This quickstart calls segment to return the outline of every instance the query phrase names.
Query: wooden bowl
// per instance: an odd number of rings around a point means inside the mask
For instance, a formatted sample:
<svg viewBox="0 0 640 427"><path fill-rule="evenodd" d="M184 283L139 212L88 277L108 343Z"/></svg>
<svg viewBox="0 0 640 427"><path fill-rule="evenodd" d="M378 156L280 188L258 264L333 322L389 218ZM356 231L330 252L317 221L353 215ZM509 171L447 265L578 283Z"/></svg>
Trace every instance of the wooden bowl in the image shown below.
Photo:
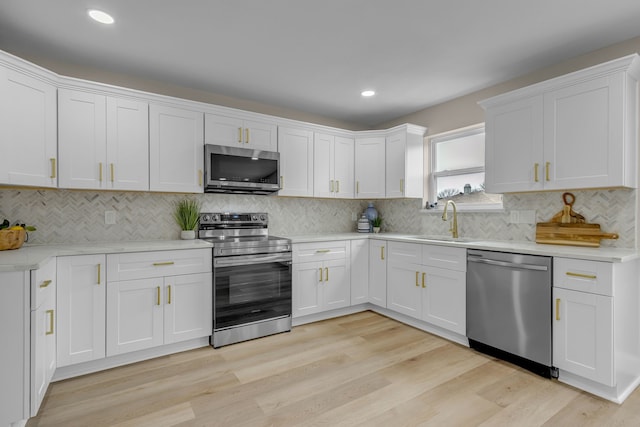
<svg viewBox="0 0 640 427"><path fill-rule="evenodd" d="M19 230L0 230L0 250L7 250L16 249L20 248L23 244L25 240L26 236L26 231L23 229Z"/></svg>

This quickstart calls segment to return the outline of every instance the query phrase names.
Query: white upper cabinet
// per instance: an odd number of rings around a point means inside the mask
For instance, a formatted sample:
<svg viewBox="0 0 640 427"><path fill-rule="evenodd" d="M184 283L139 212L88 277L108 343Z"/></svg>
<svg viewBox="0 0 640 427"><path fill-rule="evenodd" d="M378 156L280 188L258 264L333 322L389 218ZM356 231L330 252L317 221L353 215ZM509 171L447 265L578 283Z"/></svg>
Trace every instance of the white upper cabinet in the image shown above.
<svg viewBox="0 0 640 427"><path fill-rule="evenodd" d="M150 190L189 193L203 193L204 135L203 113L179 108L151 104L149 112L150 136L149 148L150 152Z"/></svg>
<svg viewBox="0 0 640 427"><path fill-rule="evenodd" d="M385 172L386 163L385 156L385 136L380 137L370 137L356 138L355 143L355 198L363 199L384 198L385 194L386 177Z"/></svg>
<svg viewBox="0 0 640 427"><path fill-rule="evenodd" d="M489 99L481 102L486 111L486 192L496 193L541 190L557 190L587 188L627 187L635 188L637 184L636 158L638 78L640 74L640 57L635 54Z"/></svg>
<svg viewBox="0 0 640 427"><path fill-rule="evenodd" d="M341 198L353 198L354 192L354 139L319 133L314 133L314 197Z"/></svg>
<svg viewBox="0 0 640 427"><path fill-rule="evenodd" d="M247 148L269 151L277 151L277 124L256 120L249 120L228 116L209 114L205 114L205 143L209 144Z"/></svg>
<svg viewBox="0 0 640 427"><path fill-rule="evenodd" d="M424 189L424 147L423 136L426 129L420 128L414 132L409 132L405 129L395 131L386 137L386 198L422 198Z"/></svg>
<svg viewBox="0 0 640 427"><path fill-rule="evenodd" d="M0 151L0 184L46 187L57 187L56 93L55 86L44 81L0 65Z"/></svg>
<svg viewBox="0 0 640 427"><path fill-rule="evenodd" d="M281 196L300 196L313 197L314 184L314 145L313 132L308 130L282 127L278 128L278 150L280 154L280 161L281 189L278 194Z"/></svg>
<svg viewBox="0 0 640 427"><path fill-rule="evenodd" d="M133 101L80 91L60 89L58 96L58 127L59 137L58 148L60 155L60 188L97 189L148 190L148 107L146 102Z"/></svg>

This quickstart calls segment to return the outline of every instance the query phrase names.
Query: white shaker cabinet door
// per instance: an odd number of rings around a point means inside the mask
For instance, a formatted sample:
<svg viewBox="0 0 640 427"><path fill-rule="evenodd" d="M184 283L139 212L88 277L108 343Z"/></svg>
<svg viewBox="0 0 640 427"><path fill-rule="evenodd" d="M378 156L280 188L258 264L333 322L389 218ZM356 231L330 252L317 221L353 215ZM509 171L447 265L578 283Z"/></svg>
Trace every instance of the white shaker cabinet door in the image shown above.
<svg viewBox="0 0 640 427"><path fill-rule="evenodd" d="M56 89L53 85L4 67L0 67L0 126L0 148L3 152L0 156L0 183L10 185L22 185L44 187L57 187L57 178Z"/></svg>
<svg viewBox="0 0 640 427"><path fill-rule="evenodd" d="M334 167L335 196L339 198L354 198L354 168L355 154L354 139L336 136L334 146L335 146L333 159Z"/></svg>
<svg viewBox="0 0 640 427"><path fill-rule="evenodd" d="M57 279L58 285L57 294L58 316L57 322L58 336L57 358L59 367L105 358L106 308L106 271L105 254L93 255L67 256L57 258Z"/></svg>
<svg viewBox="0 0 640 427"><path fill-rule="evenodd" d="M151 104L149 108L150 140L150 190L191 193L203 193L204 141L204 123L203 113L177 108Z"/></svg>
<svg viewBox="0 0 640 427"><path fill-rule="evenodd" d="M349 270L347 259L340 259L338 260L330 260L323 263L323 279L321 283L323 307L324 310L329 310L346 307L350 305L350 294L351 296Z"/></svg>
<svg viewBox="0 0 640 427"><path fill-rule="evenodd" d="M421 267L417 265L389 262L387 265L387 307L392 310L415 318L420 319L422 311L421 292L422 289L420 284L421 276Z"/></svg>
<svg viewBox="0 0 640 427"><path fill-rule="evenodd" d="M386 188L385 192L387 198L397 198L404 197L405 179L405 172L406 136L406 132L396 132L386 138L386 164L385 168L386 172Z"/></svg>
<svg viewBox="0 0 640 427"><path fill-rule="evenodd" d="M280 196L302 196L313 197L313 192L314 163L313 152L314 143L313 138L313 132L307 130L281 127L278 130L278 149L280 153L280 163L281 189L278 194Z"/></svg>
<svg viewBox="0 0 640 427"><path fill-rule="evenodd" d="M107 176L106 151L106 97L102 95L65 89L58 89L58 148L60 157L59 172L59 187L64 188L89 189L106 189Z"/></svg>
<svg viewBox="0 0 640 427"><path fill-rule="evenodd" d="M182 275L164 278L164 344L168 344L181 341L208 336L212 334L213 319L212 314L212 273Z"/></svg>
<svg viewBox="0 0 640 427"><path fill-rule="evenodd" d="M372 137L370 138L358 138L355 142L355 197L362 199L384 198L386 178L385 171L385 137Z"/></svg>
<svg viewBox="0 0 640 427"><path fill-rule="evenodd" d="M423 309L422 316L422 320L459 334L466 335L466 272L430 267L422 267L425 269L424 274L424 286L422 296L422 303Z"/></svg>
<svg viewBox="0 0 640 427"><path fill-rule="evenodd" d="M306 262L302 263L294 263L293 268L292 286L293 308L293 317L298 317L316 313L322 311L322 293L321 287L322 282L323 266L323 262Z"/></svg>
<svg viewBox="0 0 640 427"><path fill-rule="evenodd" d="M369 242L367 238L360 240L351 240L351 261L350 265L351 287L351 305L355 305L365 303L369 301Z"/></svg>
<svg viewBox="0 0 640 427"><path fill-rule="evenodd" d="M335 137L332 135L314 133L313 163L314 161L314 174L313 181L314 191L313 193L314 197L319 197L328 198L335 197L334 164L333 157L334 159Z"/></svg>
<svg viewBox="0 0 640 427"><path fill-rule="evenodd" d="M107 100L107 169L106 173L108 189L149 191L149 127L148 104L144 102L134 101L110 97Z"/></svg>
<svg viewBox="0 0 640 427"><path fill-rule="evenodd" d="M382 240L369 240L369 302L382 307L387 307L387 242Z"/></svg>

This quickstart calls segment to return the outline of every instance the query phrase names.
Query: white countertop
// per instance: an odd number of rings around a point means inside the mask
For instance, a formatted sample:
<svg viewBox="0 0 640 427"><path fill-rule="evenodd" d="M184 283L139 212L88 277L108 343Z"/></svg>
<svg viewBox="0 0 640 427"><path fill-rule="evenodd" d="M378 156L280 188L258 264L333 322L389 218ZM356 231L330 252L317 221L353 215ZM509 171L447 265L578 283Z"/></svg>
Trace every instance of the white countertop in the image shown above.
<svg viewBox="0 0 640 427"><path fill-rule="evenodd" d="M318 234L283 236L290 238L293 243L307 243L338 240L377 239L413 243L426 243L447 246L551 256L610 262L626 262L639 258L640 254L636 250L603 247L599 248L537 244L533 242L501 241L484 241L468 239L449 240L434 240L437 236L424 237L399 233L384 233L376 234L352 232L352 233ZM26 245L16 250L0 251L0 272L33 270L39 268L52 257L58 256L136 252L188 249L211 248L212 243L196 240L136 241L118 242L96 242L48 245Z"/></svg>

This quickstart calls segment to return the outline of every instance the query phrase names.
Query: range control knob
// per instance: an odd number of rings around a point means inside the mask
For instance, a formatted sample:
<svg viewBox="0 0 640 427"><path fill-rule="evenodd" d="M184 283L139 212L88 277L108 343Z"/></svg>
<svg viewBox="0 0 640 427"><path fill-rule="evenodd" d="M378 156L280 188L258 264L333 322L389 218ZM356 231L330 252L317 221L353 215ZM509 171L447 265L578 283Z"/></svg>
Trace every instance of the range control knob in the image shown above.
<svg viewBox="0 0 640 427"><path fill-rule="evenodd" d="M202 220L202 222L206 223L207 222L208 222L210 218L209 215L205 215L207 214L203 215Z"/></svg>
<svg viewBox="0 0 640 427"><path fill-rule="evenodd" d="M217 214L213 214L211 218L213 222L215 222L219 221L219 215Z"/></svg>
<svg viewBox="0 0 640 427"><path fill-rule="evenodd" d="M254 215L256 214L252 215L252 221L257 221L258 219L258 215Z"/></svg>
<svg viewBox="0 0 640 427"><path fill-rule="evenodd" d="M266 216L265 214L261 214L260 216L260 220L262 221L266 221Z"/></svg>

